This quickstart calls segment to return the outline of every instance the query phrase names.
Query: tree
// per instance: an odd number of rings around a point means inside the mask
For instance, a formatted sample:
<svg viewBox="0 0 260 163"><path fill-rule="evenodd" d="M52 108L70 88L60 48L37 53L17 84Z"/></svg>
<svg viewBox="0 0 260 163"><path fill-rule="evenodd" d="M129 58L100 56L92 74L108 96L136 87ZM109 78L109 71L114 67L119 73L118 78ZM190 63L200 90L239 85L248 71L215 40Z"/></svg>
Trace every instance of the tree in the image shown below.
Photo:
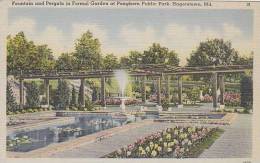
<svg viewBox="0 0 260 163"><path fill-rule="evenodd" d="M35 45L33 41L28 41L25 36L23 32L19 32L18 34L13 37L11 37L11 35L7 36L7 64L8 74L10 71L21 70L31 70L35 69L42 70L52 69L54 66L54 60L51 49L48 48L47 45Z"/></svg>
<svg viewBox="0 0 260 163"><path fill-rule="evenodd" d="M169 51L167 55L168 61L165 63L168 65L175 66L179 66L180 59L178 58L178 54L174 51L170 51L170 53Z"/></svg>
<svg viewBox="0 0 260 163"><path fill-rule="evenodd" d="M72 94L70 104L70 106L75 106L73 107L77 106L76 94L76 90L74 86L72 86Z"/></svg>
<svg viewBox="0 0 260 163"><path fill-rule="evenodd" d="M253 87L252 78L249 76L244 75L241 80L240 82L240 86L241 100L241 106L244 107L252 109L250 108L252 108L253 100Z"/></svg>
<svg viewBox="0 0 260 163"><path fill-rule="evenodd" d="M196 104L196 101L198 101L200 96L200 89L195 87L191 88L190 88L186 90L187 97L191 102L192 104Z"/></svg>
<svg viewBox="0 0 260 163"><path fill-rule="evenodd" d="M70 101L70 89L68 85L68 82L65 80L60 79L58 82L58 85L56 93L56 98L54 99L56 99L54 104L55 106L55 108L60 109L64 109L68 107L69 107Z"/></svg>
<svg viewBox="0 0 260 163"><path fill-rule="evenodd" d="M26 83L26 87L27 89L26 94L26 98L27 106L31 108L39 107L40 105L40 100L39 95L40 97L40 92L39 88L36 83L37 82L33 81L30 83Z"/></svg>
<svg viewBox="0 0 260 163"><path fill-rule="evenodd" d="M59 57L56 62L55 68L59 70L70 70L74 69L75 65L75 59L72 53L62 53Z"/></svg>
<svg viewBox="0 0 260 163"><path fill-rule="evenodd" d="M251 65L252 67L253 63L253 52L252 52L248 55L250 56L239 56L237 60L236 60L234 64L239 65Z"/></svg>
<svg viewBox="0 0 260 163"><path fill-rule="evenodd" d="M18 104L16 102L13 91L9 82L7 82L6 95L6 99L7 111L11 111L13 112L17 110L18 108Z"/></svg>
<svg viewBox="0 0 260 163"><path fill-rule="evenodd" d="M99 69L101 66L101 45L98 39L94 38L92 33L89 31L88 31L82 35L76 42L75 47L75 51L74 56L77 64L77 68L80 70L86 70L95 69Z"/></svg>
<svg viewBox="0 0 260 163"><path fill-rule="evenodd" d="M177 55L178 54L173 51L169 51L169 49L165 47L163 47L159 44L157 43L153 43L151 47L148 50L144 51L143 56L142 63L145 64L166 64L174 66L178 66L179 64L179 59Z"/></svg>
<svg viewBox="0 0 260 163"><path fill-rule="evenodd" d="M114 69L119 68L119 64L118 60L116 56L112 54L110 54L106 55L103 59L103 69Z"/></svg>
<svg viewBox="0 0 260 163"><path fill-rule="evenodd" d="M204 42L201 42L199 46L196 50L192 52L190 57L191 58L187 59L188 63L188 66L199 66L226 65L230 65L234 63L235 63L238 58L238 53L232 46L231 42L227 41L225 41L222 39L211 39L213 40L208 40Z"/></svg>
<svg viewBox="0 0 260 163"><path fill-rule="evenodd" d="M120 66L121 68L125 68L131 66L131 63L129 57L125 56L123 57L121 57L120 60Z"/></svg>
<svg viewBox="0 0 260 163"><path fill-rule="evenodd" d="M36 55L30 58L35 60L35 64L32 66L36 69L39 68L37 69L46 70L50 70L54 68L55 64L55 62L52 51L47 45L38 45L36 48Z"/></svg>
<svg viewBox="0 0 260 163"><path fill-rule="evenodd" d="M129 64L131 65L136 64L139 65L137 64L142 64L143 62L143 58L144 58L143 54L137 51L130 51L129 54L129 58L128 56L130 63Z"/></svg>
<svg viewBox="0 0 260 163"><path fill-rule="evenodd" d="M232 45L230 41L225 41L222 39L212 39L200 43L199 47L194 51L191 53L190 58L187 59L188 65L189 66L195 67L200 66L207 66L230 65L235 64L238 59L238 53L233 47L232 49ZM197 75L192 75L194 80L203 80L208 81L210 77L210 75L206 74L205 75L199 74Z"/></svg>
<svg viewBox="0 0 260 163"><path fill-rule="evenodd" d="M82 98L84 95L85 97L85 92L81 90L84 90L82 89L83 85L81 84L79 89L78 96L78 103L79 107L82 107L83 106L83 102L84 102Z"/></svg>

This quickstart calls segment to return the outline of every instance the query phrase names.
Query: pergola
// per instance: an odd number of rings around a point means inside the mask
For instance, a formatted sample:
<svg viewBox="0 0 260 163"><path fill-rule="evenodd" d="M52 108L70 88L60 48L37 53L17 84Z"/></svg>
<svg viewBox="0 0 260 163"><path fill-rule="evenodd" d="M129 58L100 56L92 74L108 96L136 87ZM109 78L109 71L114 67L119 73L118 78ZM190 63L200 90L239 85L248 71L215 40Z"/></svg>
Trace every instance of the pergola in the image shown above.
<svg viewBox="0 0 260 163"><path fill-rule="evenodd" d="M149 64L144 64L140 65L134 65L130 68L125 69L130 76L137 77L141 77L142 89L142 101L145 102L146 100L146 94L145 85L146 77L155 77L157 82L157 101L158 105L161 105L161 81L163 77L166 81L166 97L169 96L169 76L177 76L178 94L178 107L182 107L182 76L185 75L203 74L207 74L212 76L212 81L213 103L213 107L216 108L217 106L217 91L218 85L220 90L220 104L224 106L224 93L225 89L224 76L227 73L243 73L246 71L251 70L252 72L253 66L251 65L236 65L214 66L192 67L176 67L167 65ZM25 70L23 71L19 71L19 73L10 73L20 80L20 108L22 109L24 105L24 88L23 84L25 79L40 79L44 80L45 91L45 95L47 100L47 104L49 107L49 80L53 80L66 79L76 80L81 79L81 84L80 91L84 92L84 89L85 79L92 78L99 78L101 81L101 102L102 106L105 106L105 79L109 78L114 76L114 70L104 70L82 71L78 71L68 70L64 71L53 70L49 71L29 70ZM83 92L81 97L79 97L82 105L85 105L84 93Z"/></svg>

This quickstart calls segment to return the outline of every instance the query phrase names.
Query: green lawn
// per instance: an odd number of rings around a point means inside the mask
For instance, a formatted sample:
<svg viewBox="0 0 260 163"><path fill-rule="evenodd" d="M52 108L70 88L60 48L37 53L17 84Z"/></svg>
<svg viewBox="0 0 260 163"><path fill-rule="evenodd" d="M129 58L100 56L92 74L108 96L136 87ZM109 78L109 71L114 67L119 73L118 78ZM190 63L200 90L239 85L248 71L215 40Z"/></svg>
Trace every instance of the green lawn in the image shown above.
<svg viewBox="0 0 260 163"><path fill-rule="evenodd" d="M218 128L217 130L210 135L202 142L201 142L192 148L186 155L188 158L198 158L200 154L202 154L205 149L209 149L212 144L224 133L224 130Z"/></svg>

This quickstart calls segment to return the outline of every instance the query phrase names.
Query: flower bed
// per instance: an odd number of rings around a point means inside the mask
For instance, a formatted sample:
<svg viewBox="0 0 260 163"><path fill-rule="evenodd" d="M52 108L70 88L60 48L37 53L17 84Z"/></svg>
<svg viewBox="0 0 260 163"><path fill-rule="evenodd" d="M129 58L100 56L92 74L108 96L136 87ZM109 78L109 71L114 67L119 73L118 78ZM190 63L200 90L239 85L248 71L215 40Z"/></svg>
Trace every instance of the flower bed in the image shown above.
<svg viewBox="0 0 260 163"><path fill-rule="evenodd" d="M172 128L168 128L163 131L154 133L146 137L142 138L138 140L133 144L131 144L125 147L111 153L103 157L110 158L176 158L195 157L194 152L200 150L201 152L200 145L207 143L207 141L213 135L221 129L217 128L194 127L176 127ZM215 141L211 141L212 144Z"/></svg>
<svg viewBox="0 0 260 163"><path fill-rule="evenodd" d="M230 93L226 92L228 93L224 93L224 101L226 106L240 106L240 104L241 98L239 93ZM207 102L205 103L212 102L213 100L212 96L211 96L207 94L205 94L202 99L201 102Z"/></svg>
<svg viewBox="0 0 260 163"><path fill-rule="evenodd" d="M19 109L15 111L11 112L13 111L7 111L7 115L23 114L28 113L32 113L46 111L50 111L53 109L49 108L29 108L25 109Z"/></svg>

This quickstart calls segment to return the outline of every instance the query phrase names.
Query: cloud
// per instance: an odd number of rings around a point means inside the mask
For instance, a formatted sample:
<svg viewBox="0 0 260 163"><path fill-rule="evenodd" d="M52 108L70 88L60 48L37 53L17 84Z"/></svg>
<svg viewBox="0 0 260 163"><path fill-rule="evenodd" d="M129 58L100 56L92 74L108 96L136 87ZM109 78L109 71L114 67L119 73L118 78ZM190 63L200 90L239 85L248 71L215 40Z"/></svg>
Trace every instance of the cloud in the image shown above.
<svg viewBox="0 0 260 163"><path fill-rule="evenodd" d="M8 29L8 33L11 34L16 34L21 31L22 31L28 35L33 35L35 31L36 26L36 22L32 19L26 18L19 18L17 19L10 24L9 23Z"/></svg>
<svg viewBox="0 0 260 163"><path fill-rule="evenodd" d="M122 27L119 33L119 39L121 40L127 45L131 47L136 49L137 50L143 49L143 48L151 45L151 43L155 42L156 38L155 33L156 35L156 31L151 27L147 26L145 29L141 30L138 29L132 25L129 24Z"/></svg>
<svg viewBox="0 0 260 163"><path fill-rule="evenodd" d="M54 57L58 57L62 52L67 51L66 45L67 39L64 34L63 31L54 26L46 26L43 31L40 31L40 32L36 30L36 24L35 20L28 18L18 18L8 25L8 34L14 35L21 31L23 31L25 34L28 40L32 40L33 41L37 44L47 44L49 48L51 48L54 54Z"/></svg>

